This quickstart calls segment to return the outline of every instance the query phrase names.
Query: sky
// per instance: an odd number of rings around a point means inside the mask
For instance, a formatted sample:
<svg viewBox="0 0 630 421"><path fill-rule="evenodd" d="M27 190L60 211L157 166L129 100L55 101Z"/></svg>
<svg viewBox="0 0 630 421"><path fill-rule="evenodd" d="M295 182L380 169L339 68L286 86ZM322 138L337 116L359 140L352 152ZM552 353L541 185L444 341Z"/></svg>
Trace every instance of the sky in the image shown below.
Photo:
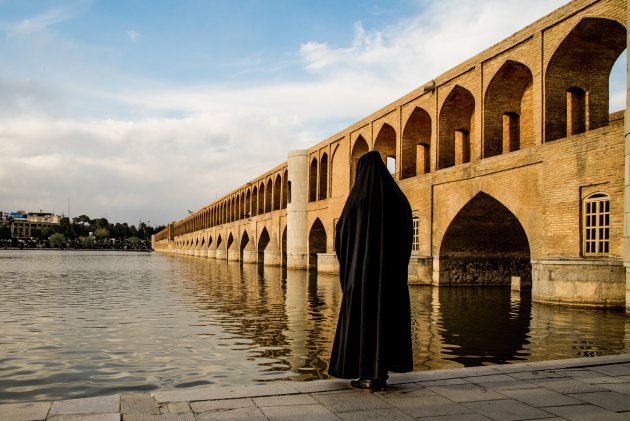
<svg viewBox="0 0 630 421"><path fill-rule="evenodd" d="M322 141L565 4L566 0L171 0L0 0L0 210L48 211L73 217L83 214L120 223L162 225L181 218L285 161L290 150L304 149ZM611 112L625 108L625 52L611 73Z"/></svg>

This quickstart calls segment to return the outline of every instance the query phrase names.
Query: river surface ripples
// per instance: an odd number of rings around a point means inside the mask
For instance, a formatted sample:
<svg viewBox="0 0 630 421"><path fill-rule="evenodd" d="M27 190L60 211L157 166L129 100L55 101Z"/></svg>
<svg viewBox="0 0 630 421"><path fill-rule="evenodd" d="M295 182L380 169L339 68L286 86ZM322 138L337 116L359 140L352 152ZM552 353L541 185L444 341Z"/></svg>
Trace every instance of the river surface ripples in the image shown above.
<svg viewBox="0 0 630 421"><path fill-rule="evenodd" d="M0 251L0 403L72 398L189 387L211 384L222 386L253 384L278 380L302 381L325 378L341 297L338 276L191 257L176 257L150 253L67 251ZM444 288L410 286L415 370L420 370L594 356L630 352L630 319L623 312L569 308L532 304L529 295L513 293L507 288Z"/></svg>

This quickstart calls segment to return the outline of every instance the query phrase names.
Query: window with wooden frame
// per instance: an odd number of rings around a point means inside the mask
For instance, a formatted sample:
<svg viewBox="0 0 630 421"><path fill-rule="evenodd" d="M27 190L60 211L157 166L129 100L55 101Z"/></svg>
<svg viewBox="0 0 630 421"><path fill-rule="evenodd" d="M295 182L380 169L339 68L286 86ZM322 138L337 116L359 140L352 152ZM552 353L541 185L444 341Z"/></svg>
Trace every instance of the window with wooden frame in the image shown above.
<svg viewBox="0 0 630 421"><path fill-rule="evenodd" d="M419 251L419 218L417 217L413 217L413 236L412 251Z"/></svg>
<svg viewBox="0 0 630 421"><path fill-rule="evenodd" d="M589 196L583 200L583 252L585 256L607 255L609 253L610 233L610 198L607 194L597 193Z"/></svg>

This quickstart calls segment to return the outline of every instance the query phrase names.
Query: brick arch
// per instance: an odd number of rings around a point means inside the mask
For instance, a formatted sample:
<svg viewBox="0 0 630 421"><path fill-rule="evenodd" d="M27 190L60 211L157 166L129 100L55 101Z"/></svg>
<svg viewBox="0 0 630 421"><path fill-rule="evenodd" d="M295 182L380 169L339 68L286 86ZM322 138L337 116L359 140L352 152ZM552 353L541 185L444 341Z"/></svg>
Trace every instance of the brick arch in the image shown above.
<svg viewBox="0 0 630 421"><path fill-rule="evenodd" d="M626 47L626 30L623 24L615 20L597 17L583 17L567 35L552 55L545 70L545 142L552 141L585 131L607 126L609 117L609 74L614 63ZM588 93L587 97L575 97L576 88Z"/></svg>
<svg viewBox="0 0 630 421"><path fill-rule="evenodd" d="M273 205L272 210L279 210L281 207L281 198L282 182L282 178L280 174L277 174L274 181L273 196Z"/></svg>
<svg viewBox="0 0 630 421"><path fill-rule="evenodd" d="M422 108L416 107L408 119L403 130L401 156L401 163L400 178L403 179L430 172L430 154L432 130L432 121L428 112Z"/></svg>
<svg viewBox="0 0 630 421"><path fill-rule="evenodd" d="M484 124L483 157L485 158L521 149L522 147L533 146L533 79L531 70L524 64L508 59L495 74L486 90L484 102Z"/></svg>
<svg viewBox="0 0 630 421"><path fill-rule="evenodd" d="M319 187L318 198L319 200L323 200L327 199L328 195L328 153L323 153L320 159L319 178L319 182L318 189Z"/></svg>
<svg viewBox="0 0 630 421"><path fill-rule="evenodd" d="M259 185L258 208L257 214L261 215L264 214L265 210L265 205L264 207L265 199L265 183L266 182L262 181Z"/></svg>
<svg viewBox="0 0 630 421"><path fill-rule="evenodd" d="M499 201L487 193L479 192L464 205L450 222L441 239L439 249L440 267L439 284L494 285L509 285L511 276L519 276L527 281L531 281L530 243L524 228L515 214Z"/></svg>
<svg viewBox="0 0 630 421"><path fill-rule="evenodd" d="M258 213L258 190L257 186L253 186L252 190L251 203L251 216L256 216Z"/></svg>
<svg viewBox="0 0 630 421"><path fill-rule="evenodd" d="M271 178L268 178L266 185L265 207L265 213L270 212L272 211L273 189L273 183Z"/></svg>
<svg viewBox="0 0 630 421"><path fill-rule="evenodd" d="M311 161L309 167L309 172L308 183L309 187L308 200L310 202L315 202L317 199L317 186L318 176L317 178L318 170L318 161L315 156Z"/></svg>
<svg viewBox="0 0 630 421"><path fill-rule="evenodd" d="M447 97L441 108L439 118L438 169L448 168L460 163L465 163L470 162L471 156L471 147L474 143L474 129L475 101L473 95L466 89L456 84Z"/></svg>
<svg viewBox="0 0 630 421"><path fill-rule="evenodd" d="M395 173L398 171L396 161L396 154L397 134L394 128L388 124L383 124L379 131L379 132L374 143L374 150L379 152L384 163L387 164L389 160L393 159L394 165L392 169L390 166L390 172Z"/></svg>
<svg viewBox="0 0 630 421"><path fill-rule="evenodd" d="M352 185L356 176L356 167L359 159L370 150L367 142L362 135L359 135L354 143L352 148L351 159L351 181Z"/></svg>
<svg viewBox="0 0 630 421"><path fill-rule="evenodd" d="M288 171L289 170L285 169L283 174L282 203L282 209L283 209L287 208L288 198Z"/></svg>
<svg viewBox="0 0 630 421"><path fill-rule="evenodd" d="M309 261L309 268L314 269L317 267L317 253L326 253L327 234L324 226L320 219L316 218L311 227L309 231L308 245Z"/></svg>

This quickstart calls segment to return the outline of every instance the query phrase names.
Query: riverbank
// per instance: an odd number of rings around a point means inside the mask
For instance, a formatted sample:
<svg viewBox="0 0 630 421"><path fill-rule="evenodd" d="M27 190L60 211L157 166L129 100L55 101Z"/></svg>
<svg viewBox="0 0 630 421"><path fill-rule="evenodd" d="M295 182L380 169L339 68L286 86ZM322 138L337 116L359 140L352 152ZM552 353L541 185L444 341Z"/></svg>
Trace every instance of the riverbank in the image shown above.
<svg viewBox="0 0 630 421"><path fill-rule="evenodd" d="M188 421L235 419L254 420L354 420L371 419L394 420L421 419L444 420L523 420L527 419L614 420L630 418L630 353L620 355L514 364L426 371L391 375L389 390L372 393L352 389L347 380L327 380L307 382L273 382L269 384L237 387L221 387L217 386L158 391L151 394L128 393L91 398L0 405L0 420L25 421L74 421L78 420L111 421L177 420Z"/></svg>

